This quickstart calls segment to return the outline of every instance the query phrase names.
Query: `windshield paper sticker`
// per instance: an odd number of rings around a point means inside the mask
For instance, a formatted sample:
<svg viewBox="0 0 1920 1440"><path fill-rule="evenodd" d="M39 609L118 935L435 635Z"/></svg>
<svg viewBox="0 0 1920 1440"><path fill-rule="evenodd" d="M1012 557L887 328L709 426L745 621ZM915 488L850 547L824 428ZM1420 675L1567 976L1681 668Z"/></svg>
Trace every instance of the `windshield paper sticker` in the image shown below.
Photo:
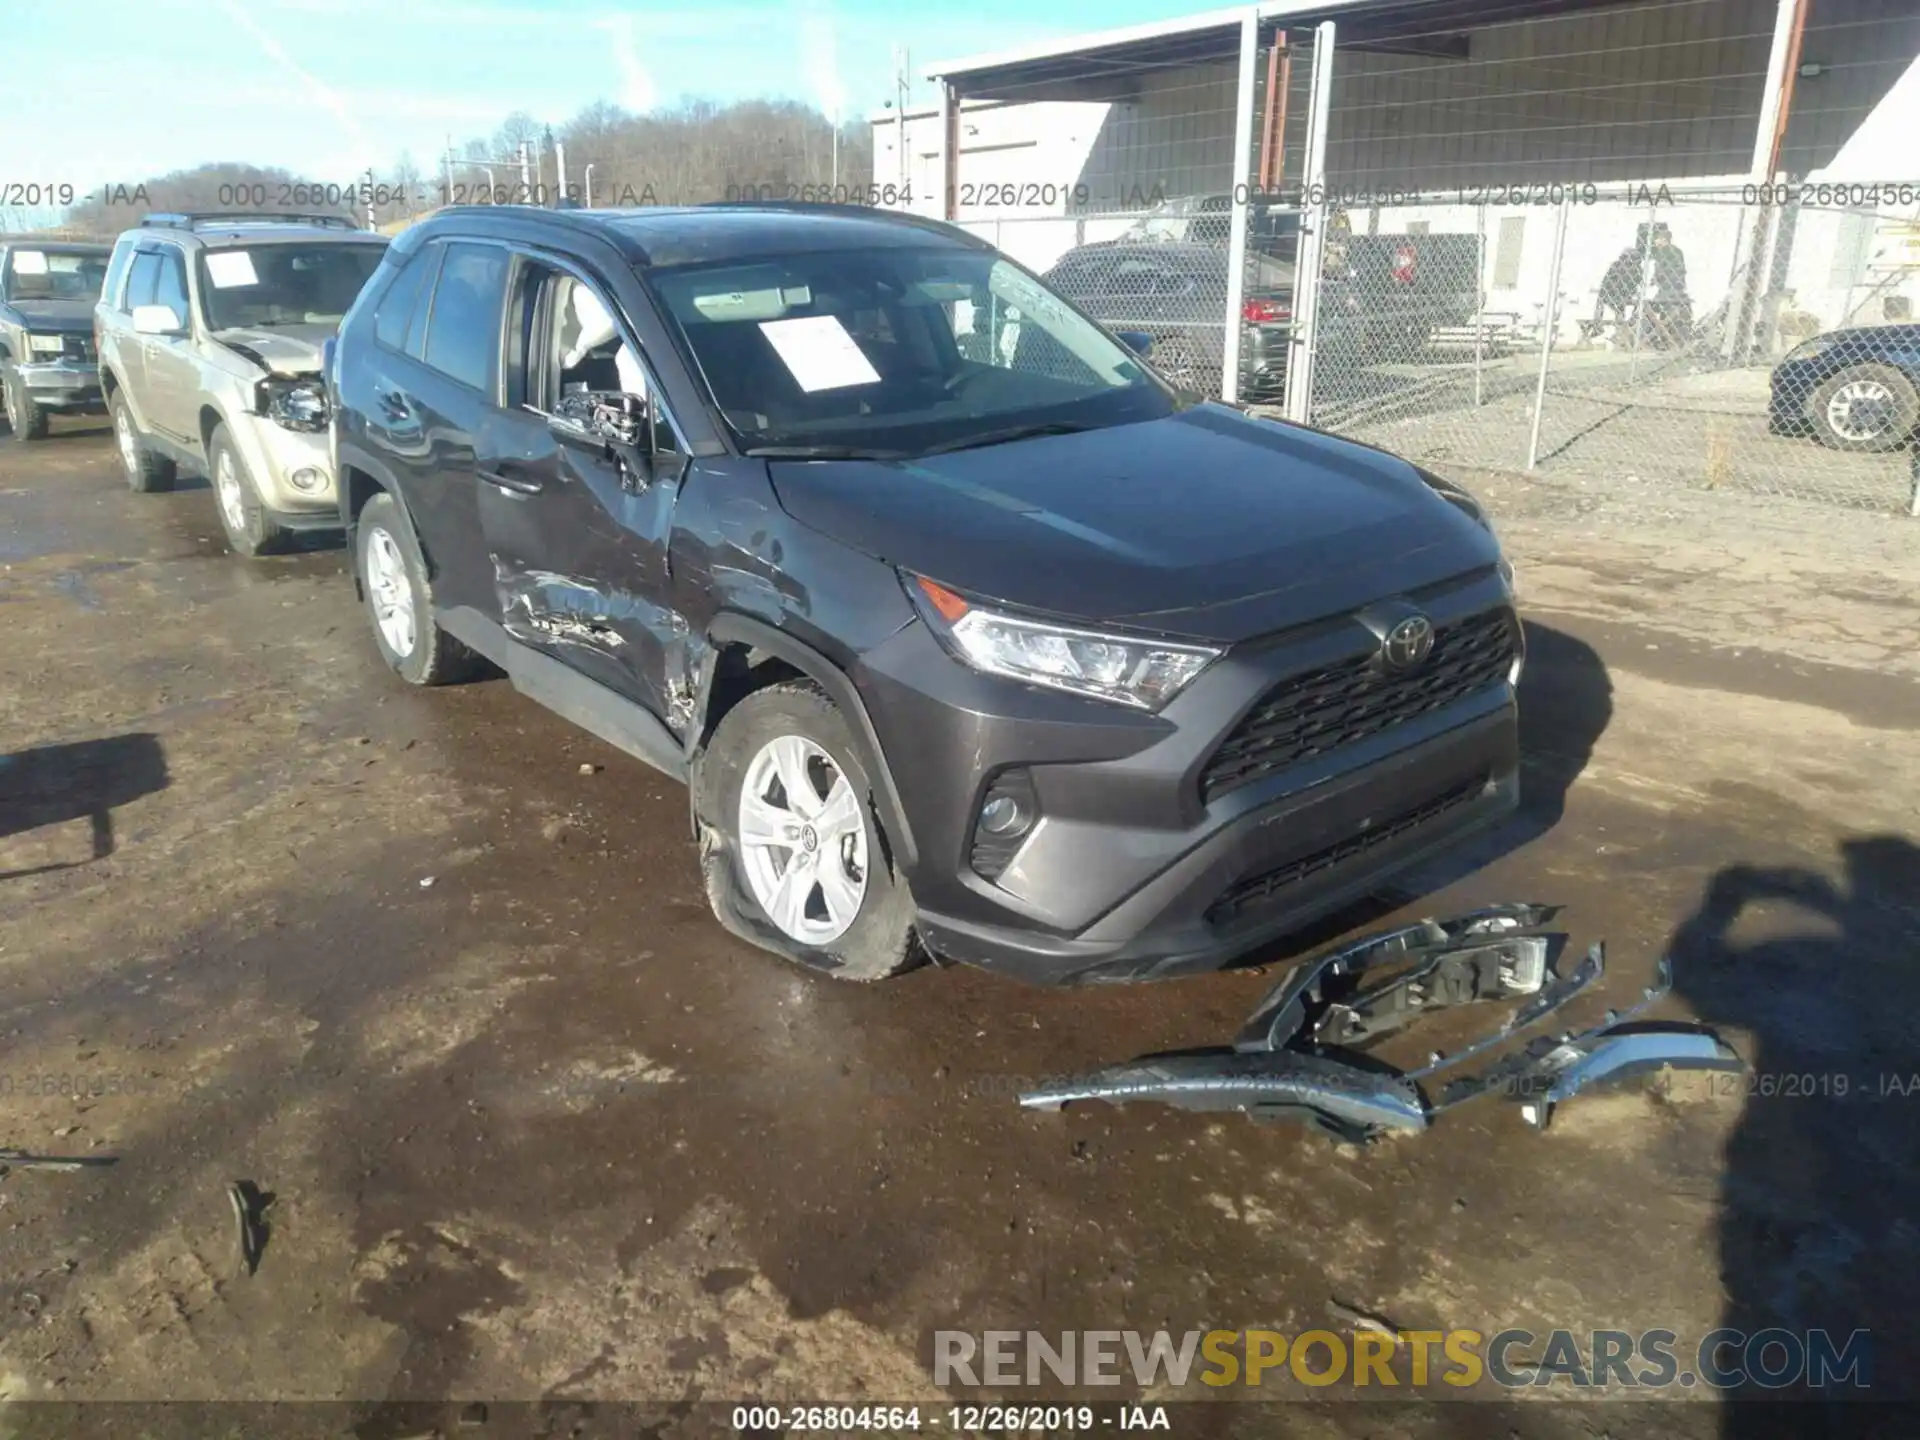
<svg viewBox="0 0 1920 1440"><path fill-rule="evenodd" d="M249 252L242 250L210 251L205 255L206 270L211 283L217 288L235 288L256 285L259 281Z"/></svg>
<svg viewBox="0 0 1920 1440"><path fill-rule="evenodd" d="M880 377L836 315L823 315L764 322L759 327L802 389L809 393L879 382Z"/></svg>
<svg viewBox="0 0 1920 1440"><path fill-rule="evenodd" d="M13 257L13 268L15 273L21 275L43 275L48 273L48 261L44 252L29 250L15 251Z"/></svg>

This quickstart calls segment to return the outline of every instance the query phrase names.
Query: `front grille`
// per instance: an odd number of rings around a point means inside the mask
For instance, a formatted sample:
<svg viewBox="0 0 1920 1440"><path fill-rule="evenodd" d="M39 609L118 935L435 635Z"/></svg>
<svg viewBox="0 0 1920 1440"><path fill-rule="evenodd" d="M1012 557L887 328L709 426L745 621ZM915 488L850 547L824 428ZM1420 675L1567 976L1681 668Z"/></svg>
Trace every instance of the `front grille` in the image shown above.
<svg viewBox="0 0 1920 1440"><path fill-rule="evenodd" d="M94 342L90 336L73 334L68 334L63 337L63 354L64 358L88 362L94 361L96 357Z"/></svg>
<svg viewBox="0 0 1920 1440"><path fill-rule="evenodd" d="M1485 774L1321 850L1237 882L1218 897L1206 912L1207 922L1217 926L1231 922L1311 876L1376 849L1472 801L1484 791L1487 778Z"/></svg>
<svg viewBox="0 0 1920 1440"><path fill-rule="evenodd" d="M1438 627L1429 659L1411 671L1386 671L1368 654L1290 676L1271 689L1214 753L1201 776L1202 797L1206 804L1240 787L1279 772L1305 760L1380 733L1506 679L1516 652L1516 635L1511 613L1502 607Z"/></svg>

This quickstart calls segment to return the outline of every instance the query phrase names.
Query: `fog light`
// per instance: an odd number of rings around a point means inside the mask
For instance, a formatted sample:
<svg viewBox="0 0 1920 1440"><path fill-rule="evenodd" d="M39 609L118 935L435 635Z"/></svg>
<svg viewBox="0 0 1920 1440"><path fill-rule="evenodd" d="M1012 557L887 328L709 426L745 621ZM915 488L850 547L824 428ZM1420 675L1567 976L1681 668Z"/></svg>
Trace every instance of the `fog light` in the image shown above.
<svg viewBox="0 0 1920 1440"><path fill-rule="evenodd" d="M972 869L984 879L996 879L1012 861L1039 818L1040 808L1030 773L1022 768L1003 772L994 778L977 815L970 858Z"/></svg>
<svg viewBox="0 0 1920 1440"><path fill-rule="evenodd" d="M1012 837L1025 831L1031 825L1031 819L1016 796L1008 794L997 794L987 801L981 812L980 827L985 833L998 837Z"/></svg>
<svg viewBox="0 0 1920 1440"><path fill-rule="evenodd" d="M321 469L312 467L304 467L293 472L288 479L294 488L306 493L316 492L324 488L327 480L327 472Z"/></svg>

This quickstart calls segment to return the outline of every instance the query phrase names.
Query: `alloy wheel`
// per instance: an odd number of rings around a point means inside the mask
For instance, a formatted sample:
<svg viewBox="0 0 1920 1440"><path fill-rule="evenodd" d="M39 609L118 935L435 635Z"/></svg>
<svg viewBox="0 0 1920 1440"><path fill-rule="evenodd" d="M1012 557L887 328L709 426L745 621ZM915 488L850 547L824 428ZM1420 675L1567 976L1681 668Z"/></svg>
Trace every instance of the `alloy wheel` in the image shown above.
<svg viewBox="0 0 1920 1440"><path fill-rule="evenodd" d="M403 558L393 537L386 529L375 527L367 532L365 551L365 581L382 638L395 656L404 659L412 654L416 641L416 627L412 588Z"/></svg>
<svg viewBox="0 0 1920 1440"><path fill-rule="evenodd" d="M796 942L819 947L843 935L857 917L867 890L867 831L859 797L841 767L825 749L803 736L787 734L762 746L746 769L738 812L738 833L744 877L756 901L782 933Z"/></svg>
<svg viewBox="0 0 1920 1440"><path fill-rule="evenodd" d="M116 440L121 460L129 477L137 477L139 473L138 450L128 413L123 403L115 412Z"/></svg>
<svg viewBox="0 0 1920 1440"><path fill-rule="evenodd" d="M215 467L215 486L222 515L232 533L236 535L245 534L247 527L246 509L242 485L231 450L221 448Z"/></svg>

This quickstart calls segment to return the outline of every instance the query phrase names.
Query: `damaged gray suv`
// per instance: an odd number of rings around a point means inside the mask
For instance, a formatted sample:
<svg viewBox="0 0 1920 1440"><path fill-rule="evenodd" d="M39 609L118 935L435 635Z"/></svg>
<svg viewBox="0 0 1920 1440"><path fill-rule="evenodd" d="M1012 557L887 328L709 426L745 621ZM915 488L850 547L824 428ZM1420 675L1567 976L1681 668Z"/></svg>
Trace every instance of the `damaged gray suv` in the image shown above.
<svg viewBox="0 0 1920 1440"><path fill-rule="evenodd" d="M874 981L931 954L1055 984L1133 980L1214 968L1351 900L1512 812L1519 792L1515 696L1523 639L1501 550L1478 504L1455 486L1385 452L1194 399L1160 380L1138 352L985 242L938 222L850 207L717 206L613 212L449 208L402 234L340 329L327 366L340 511L379 656L406 683L444 684L491 660L529 697L688 784L708 896L719 921L754 944L843 978Z"/></svg>
<svg viewBox="0 0 1920 1440"><path fill-rule="evenodd" d="M338 521L320 368L321 348L379 263L388 241L336 216L151 214L116 242L95 316L100 378L128 484L136 491L170 490L182 464L211 478L223 528L235 552L250 556L270 552L296 531L336 528Z"/></svg>

